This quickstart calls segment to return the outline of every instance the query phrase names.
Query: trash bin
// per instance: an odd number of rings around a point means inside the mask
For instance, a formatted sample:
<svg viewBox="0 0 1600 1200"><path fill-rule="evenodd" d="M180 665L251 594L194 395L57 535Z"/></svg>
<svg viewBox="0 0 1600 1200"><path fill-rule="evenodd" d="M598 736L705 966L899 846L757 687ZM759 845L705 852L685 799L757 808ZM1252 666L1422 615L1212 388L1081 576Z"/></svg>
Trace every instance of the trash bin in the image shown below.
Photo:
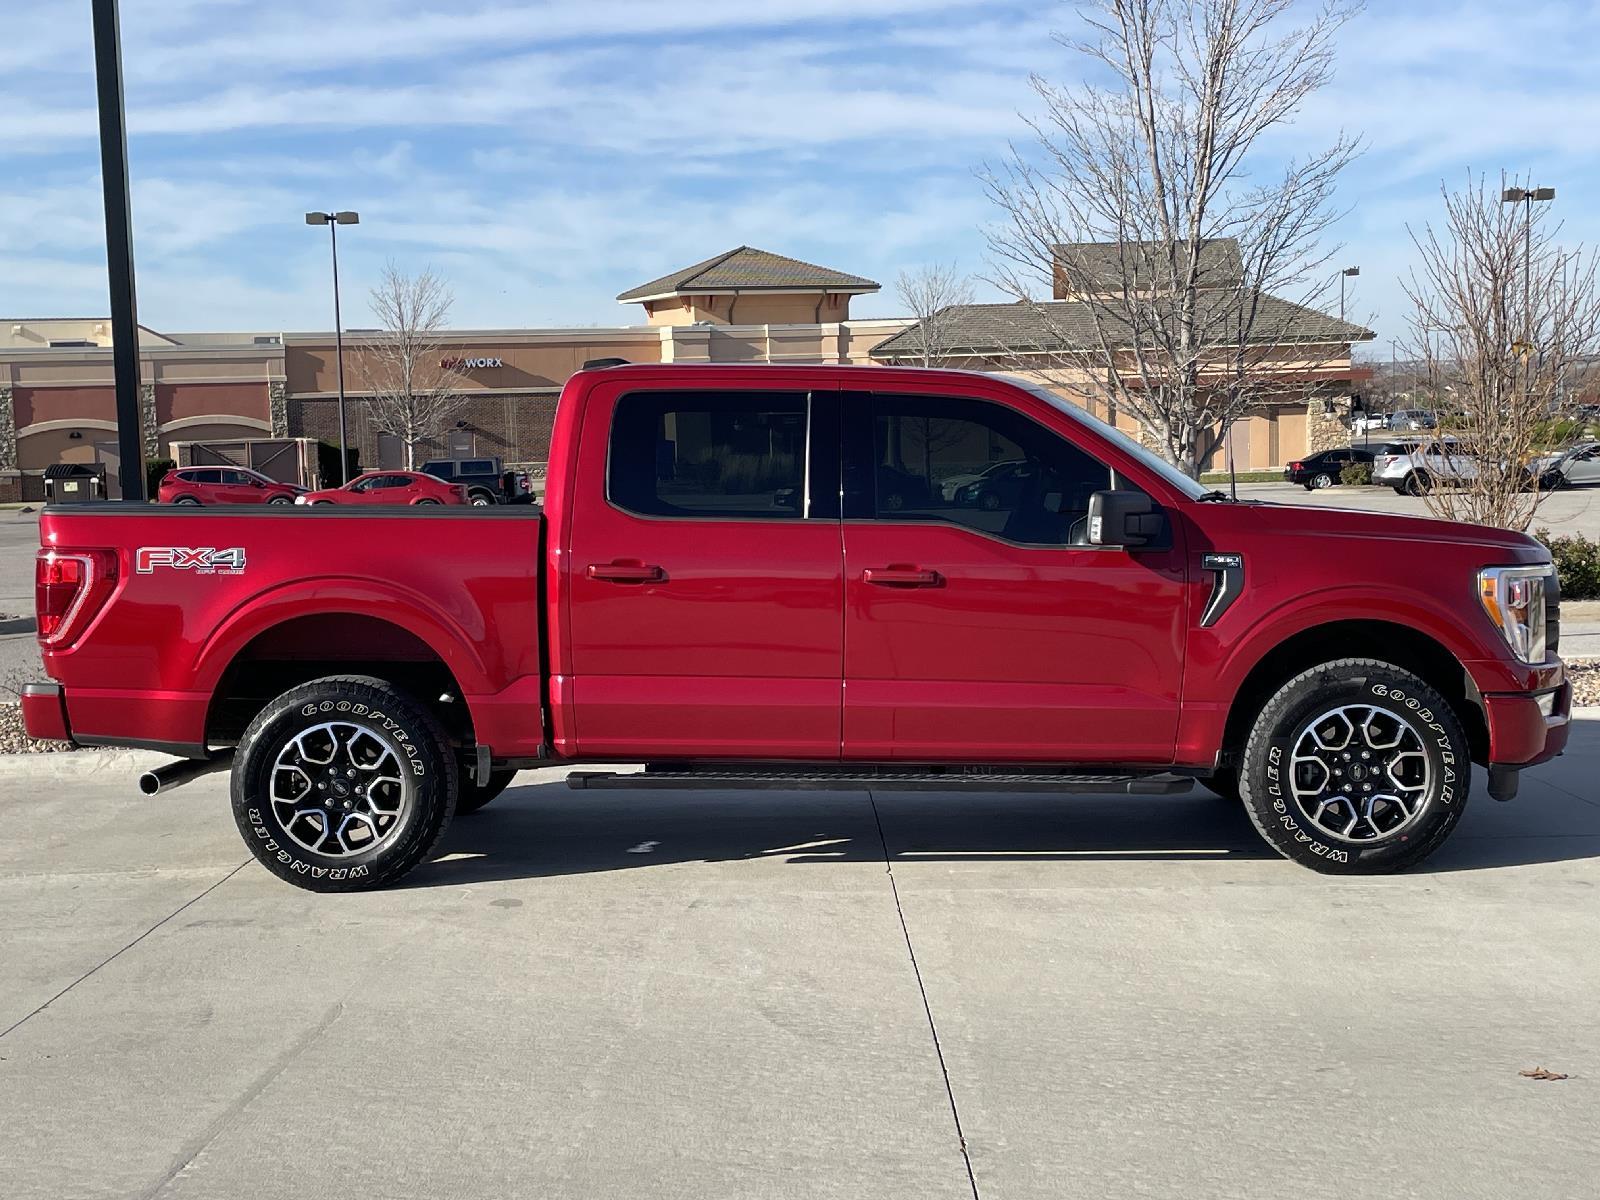
<svg viewBox="0 0 1600 1200"><path fill-rule="evenodd" d="M106 468L104 464L58 463L46 468L43 479L46 504L85 503L106 499Z"/></svg>

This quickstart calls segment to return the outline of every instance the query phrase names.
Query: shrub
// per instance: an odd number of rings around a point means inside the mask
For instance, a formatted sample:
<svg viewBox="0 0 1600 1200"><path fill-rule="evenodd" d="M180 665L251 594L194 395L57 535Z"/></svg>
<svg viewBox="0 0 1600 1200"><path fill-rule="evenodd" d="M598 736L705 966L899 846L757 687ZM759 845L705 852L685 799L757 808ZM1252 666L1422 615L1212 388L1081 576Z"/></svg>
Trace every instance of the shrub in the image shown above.
<svg viewBox="0 0 1600 1200"><path fill-rule="evenodd" d="M1600 542L1593 541L1580 534L1554 536L1547 528L1534 532L1534 537L1549 548L1556 567L1563 600L1585 600L1600 599Z"/></svg>
<svg viewBox="0 0 1600 1200"><path fill-rule="evenodd" d="M1352 462L1344 465L1340 473L1340 482L1346 485L1359 486L1369 485L1372 481L1372 464L1362 462Z"/></svg>

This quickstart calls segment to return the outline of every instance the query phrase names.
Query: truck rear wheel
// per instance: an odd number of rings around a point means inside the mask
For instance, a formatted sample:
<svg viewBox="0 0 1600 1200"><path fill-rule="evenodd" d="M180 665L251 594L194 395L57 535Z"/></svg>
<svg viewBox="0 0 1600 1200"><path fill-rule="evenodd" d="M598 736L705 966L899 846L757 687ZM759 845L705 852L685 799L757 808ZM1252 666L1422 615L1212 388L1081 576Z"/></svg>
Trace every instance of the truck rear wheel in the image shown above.
<svg viewBox="0 0 1600 1200"><path fill-rule="evenodd" d="M458 799L456 811L458 817L478 811L502 793L514 779L517 772L512 769L491 771L487 784L481 786L474 782L470 771L462 770L460 774Z"/></svg>
<svg viewBox="0 0 1600 1200"><path fill-rule="evenodd" d="M458 775L442 726L421 704L383 680L361 675L321 678L288 691L269 704L249 725L235 755L231 793L235 821L252 853L270 871L298 887L321 892L361 891L394 882L422 861L439 841L457 807Z"/></svg>
<svg viewBox="0 0 1600 1200"><path fill-rule="evenodd" d="M1285 683L1265 705L1248 738L1239 777L1241 801L1264 839L1283 856L1320 872L1357 874L1398 871L1420 862L1441 845L1464 812L1471 780L1467 740L1448 702L1419 677L1399 667L1371 659L1341 659L1309 669Z"/></svg>

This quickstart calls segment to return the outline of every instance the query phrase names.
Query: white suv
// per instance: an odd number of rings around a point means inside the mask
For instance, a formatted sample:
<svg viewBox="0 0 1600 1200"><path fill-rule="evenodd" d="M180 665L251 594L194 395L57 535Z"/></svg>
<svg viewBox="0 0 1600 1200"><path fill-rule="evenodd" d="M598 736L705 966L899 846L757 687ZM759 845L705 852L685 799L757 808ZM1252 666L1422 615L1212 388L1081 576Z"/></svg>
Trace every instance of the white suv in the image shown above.
<svg viewBox="0 0 1600 1200"><path fill-rule="evenodd" d="M1410 439L1386 443L1374 458L1372 482L1393 487L1398 494L1418 496L1441 484L1459 483L1475 477L1478 470L1473 459L1459 450L1455 438Z"/></svg>

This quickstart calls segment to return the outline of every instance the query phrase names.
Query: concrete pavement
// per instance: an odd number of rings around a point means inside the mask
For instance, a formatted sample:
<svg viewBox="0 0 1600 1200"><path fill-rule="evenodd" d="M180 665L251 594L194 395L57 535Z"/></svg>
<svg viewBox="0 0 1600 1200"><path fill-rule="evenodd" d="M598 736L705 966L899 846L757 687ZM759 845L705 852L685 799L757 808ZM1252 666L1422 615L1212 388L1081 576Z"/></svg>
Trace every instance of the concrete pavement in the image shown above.
<svg viewBox="0 0 1600 1200"><path fill-rule="evenodd" d="M1497 806L1477 788L1461 829L1426 869L1402 877L1330 881L1269 855L1239 811L1207 797L1073 799L915 794L568 792L552 772L530 772L484 812L456 823L436 860L388 892L331 898L292 890L247 860L227 812L224 779L211 776L154 801L135 795L131 752L0 760L0 1173L7 1198L78 1196L1028 1197L1574 1197L1590 1195L1600 1161L1592 1120L1600 1107L1600 799L1600 711L1588 711L1568 756L1527 776L1519 801ZM1572 1077L1539 1083L1517 1073L1541 1065Z"/></svg>

